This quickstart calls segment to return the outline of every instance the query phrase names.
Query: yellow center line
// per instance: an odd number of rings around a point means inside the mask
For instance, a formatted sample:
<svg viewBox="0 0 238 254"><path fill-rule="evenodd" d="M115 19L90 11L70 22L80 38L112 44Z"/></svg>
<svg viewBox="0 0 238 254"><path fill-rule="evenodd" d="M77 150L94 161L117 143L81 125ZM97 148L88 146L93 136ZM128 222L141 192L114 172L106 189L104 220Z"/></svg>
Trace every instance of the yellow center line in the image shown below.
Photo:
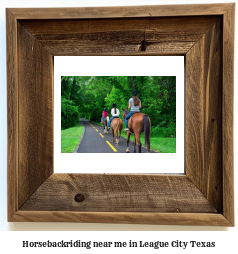
<svg viewBox="0 0 238 254"><path fill-rule="evenodd" d="M114 152L117 152L117 150L111 145L109 141L106 141L110 147L111 147Z"/></svg>
<svg viewBox="0 0 238 254"><path fill-rule="evenodd" d="M100 132L99 134L104 138L104 137Z"/></svg>
<svg viewBox="0 0 238 254"><path fill-rule="evenodd" d="M96 128L95 130L98 132L98 130Z"/></svg>

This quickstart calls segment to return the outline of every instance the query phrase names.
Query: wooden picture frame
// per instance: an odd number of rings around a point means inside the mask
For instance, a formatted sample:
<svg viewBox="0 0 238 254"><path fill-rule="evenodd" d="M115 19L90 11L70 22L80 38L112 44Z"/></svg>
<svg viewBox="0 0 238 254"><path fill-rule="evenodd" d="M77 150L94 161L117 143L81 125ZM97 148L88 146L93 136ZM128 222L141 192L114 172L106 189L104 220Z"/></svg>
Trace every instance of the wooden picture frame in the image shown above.
<svg viewBox="0 0 238 254"><path fill-rule="evenodd" d="M233 89L234 55L234 28L235 4L141 6L133 7L73 8L6 8L7 38L8 145L8 222L83 222L156 224L167 225L189 225L234 226L233 142ZM140 56L143 65L143 55L184 55L186 60L185 130L185 175L130 174L54 174L53 156L53 75L54 57L62 55L127 55Z"/></svg>

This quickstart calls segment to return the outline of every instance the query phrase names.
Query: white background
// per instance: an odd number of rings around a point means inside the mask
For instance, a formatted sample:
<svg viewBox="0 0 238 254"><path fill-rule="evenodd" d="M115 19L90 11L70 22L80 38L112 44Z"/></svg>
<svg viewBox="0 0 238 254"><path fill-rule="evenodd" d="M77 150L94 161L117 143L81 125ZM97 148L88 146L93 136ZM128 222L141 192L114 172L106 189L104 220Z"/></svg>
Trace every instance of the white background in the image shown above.
<svg viewBox="0 0 238 254"><path fill-rule="evenodd" d="M216 227L165 226L151 225L97 224L86 223L84 224L76 223L7 223L7 184L7 126L6 119L7 115L6 106L6 68L5 9L7 7L69 7L92 6L120 6L130 5L179 4L236 2L227 0L217 1L219 0L199 1L171 1L155 0L153 1L137 0L105 1L107 0L93 1L59 0L55 1L43 0L37 0L33 1L27 0L1 0L0 5L0 74L1 79L0 90L0 164L1 175L0 180L0 229L4 232L0 232L0 243L4 253L11 253L11 250L15 250L19 253L45 252L54 251L44 249L32 250L21 249L21 241L29 239L36 241L42 239L47 240L52 238L59 240L65 239L65 240L85 238L90 238L94 240L101 239L114 239L120 241L133 239L134 240L153 239L173 240L174 238L188 241L201 239L208 241L216 241L218 246L214 249L202 249L202 253L216 253L220 251L232 253L237 253L237 247L236 243L238 234L238 226L232 228ZM237 154L237 129L238 111L237 102L238 98L237 93L237 75L235 72L235 97L234 104L235 110L234 141L235 155ZM237 180L238 158L234 155L235 165L235 195L236 201L235 205L237 218L238 213L237 200L237 188L238 178ZM51 230L62 231L74 231L72 232L55 233L49 232L37 232L40 231L53 231ZM235 50L235 68L237 71L237 50ZM77 231L115 231L113 232L79 232ZM201 253L201 249L195 249L192 253ZM237 35L238 24L236 18L236 39ZM151 231L149 232L126 232L128 231ZM142 253L143 249L135 250ZM59 253L63 250L53 250ZM26 231L24 232L11 232L13 231ZM79 254L79 249L74 252ZM161 231L173 231L171 232L159 232ZM191 254L191 250L186 252ZM27 232L29 231L38 231L36 232ZM238 13L236 6L236 14ZM236 218L236 224L238 223ZM180 251L175 252L180 253Z"/></svg>
<svg viewBox="0 0 238 254"><path fill-rule="evenodd" d="M54 118L54 172L57 173L144 173L184 173L184 56L143 56L143 66L141 63L141 57L123 56L105 56L75 57L54 57ZM170 153L143 153L139 154L113 153L108 154L96 153L92 154L88 153L61 153L61 76L176 76L176 153L168 154ZM113 166L113 172L111 167L107 167L100 161L109 161L113 162L118 161L123 161L123 167L120 162ZM151 167L148 167L148 159L150 162ZM138 166L134 167L135 160ZM90 160L90 167L87 166Z"/></svg>

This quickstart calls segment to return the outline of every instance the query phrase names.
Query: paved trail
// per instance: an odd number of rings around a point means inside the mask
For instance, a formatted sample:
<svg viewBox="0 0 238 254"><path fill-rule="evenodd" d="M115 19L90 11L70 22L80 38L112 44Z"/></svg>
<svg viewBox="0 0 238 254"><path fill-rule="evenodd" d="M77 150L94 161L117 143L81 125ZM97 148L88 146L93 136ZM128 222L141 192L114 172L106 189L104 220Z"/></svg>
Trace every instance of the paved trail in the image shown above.
<svg viewBox="0 0 238 254"><path fill-rule="evenodd" d="M125 138L121 137L119 145L116 145L116 144L112 142L112 134L111 130L110 130L108 135L104 134L103 127L94 123L91 122L84 119L83 118L83 123L85 127L85 129L82 140L78 148L77 153L125 153L126 151L127 144L125 143L127 142ZM134 149L134 147L133 142L130 142L129 147L131 153L133 153ZM143 153L147 153L147 149L143 147L142 146L141 152ZM130 140L133 141L134 139L134 135L131 135ZM138 151L138 145L137 147L137 153ZM115 141L115 136L114 139Z"/></svg>

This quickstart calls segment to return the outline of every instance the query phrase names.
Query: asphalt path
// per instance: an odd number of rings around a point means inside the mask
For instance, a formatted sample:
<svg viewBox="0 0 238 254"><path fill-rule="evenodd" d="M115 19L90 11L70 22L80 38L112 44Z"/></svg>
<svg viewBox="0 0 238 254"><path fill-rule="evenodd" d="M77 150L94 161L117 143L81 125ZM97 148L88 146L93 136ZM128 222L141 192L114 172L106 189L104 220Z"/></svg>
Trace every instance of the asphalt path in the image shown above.
<svg viewBox="0 0 238 254"><path fill-rule="evenodd" d="M103 126L101 126L92 122L82 119L83 123L85 127L83 137L80 143L78 148L77 153L126 153L127 144L127 140L121 136L120 139L119 145L112 141L112 132L110 128L109 133L110 134L104 134ZM129 142L129 147L130 153L134 153L134 146L133 142ZM142 146L141 152L143 153L147 153L147 148L146 148ZM132 141L134 140L134 136L132 133L130 139ZM136 150L138 153L138 146L136 146ZM114 141L116 140L115 135L114 137Z"/></svg>

